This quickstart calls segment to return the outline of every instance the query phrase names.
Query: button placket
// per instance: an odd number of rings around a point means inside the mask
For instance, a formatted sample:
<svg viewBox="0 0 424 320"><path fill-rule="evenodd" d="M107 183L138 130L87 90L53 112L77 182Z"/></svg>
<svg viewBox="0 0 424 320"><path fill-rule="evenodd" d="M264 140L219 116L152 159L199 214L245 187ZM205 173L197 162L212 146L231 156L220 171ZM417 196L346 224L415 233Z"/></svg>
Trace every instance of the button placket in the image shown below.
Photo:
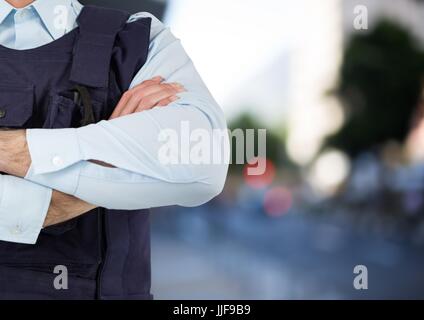
<svg viewBox="0 0 424 320"><path fill-rule="evenodd" d="M23 21L25 15L23 10L20 10L16 12L15 15L15 22L22 22L22 19Z"/></svg>
<svg viewBox="0 0 424 320"><path fill-rule="evenodd" d="M17 10L15 13L15 20L16 22L20 22L30 17L31 15L30 9L26 8L22 8L24 9Z"/></svg>

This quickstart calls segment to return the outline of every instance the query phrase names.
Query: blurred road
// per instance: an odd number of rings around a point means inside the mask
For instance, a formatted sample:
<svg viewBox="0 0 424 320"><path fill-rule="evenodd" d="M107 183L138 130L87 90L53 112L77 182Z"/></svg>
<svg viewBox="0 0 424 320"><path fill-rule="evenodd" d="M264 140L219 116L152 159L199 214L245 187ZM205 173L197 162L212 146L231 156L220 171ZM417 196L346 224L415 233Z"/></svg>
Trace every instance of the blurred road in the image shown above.
<svg viewBox="0 0 424 320"><path fill-rule="evenodd" d="M304 214L292 210L285 217L269 218L257 210L242 208L227 208L214 204L191 209L181 208L168 208L153 212L152 258L153 262L153 291L156 299L357 299L424 298L424 255L422 249L407 242L390 240L371 234L355 231L350 226L327 216ZM353 267L360 264L368 266L368 290L357 290L353 289Z"/></svg>

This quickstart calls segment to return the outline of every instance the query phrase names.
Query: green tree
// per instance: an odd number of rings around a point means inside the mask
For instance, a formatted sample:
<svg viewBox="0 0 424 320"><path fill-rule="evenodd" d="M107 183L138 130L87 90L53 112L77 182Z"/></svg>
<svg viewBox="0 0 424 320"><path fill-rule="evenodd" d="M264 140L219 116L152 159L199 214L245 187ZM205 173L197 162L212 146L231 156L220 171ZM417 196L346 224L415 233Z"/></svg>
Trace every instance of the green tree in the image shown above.
<svg viewBox="0 0 424 320"><path fill-rule="evenodd" d="M286 165L290 164L286 155L284 145L282 141L278 135L271 130L267 129L266 139L267 157L269 159L277 166ZM237 129L241 129L245 132L246 129L255 129L255 148L254 152L256 156L258 152L258 141L257 130L267 128L263 124L256 120L254 117L247 113L243 113L229 124L229 128L232 130ZM232 148L232 159L236 159L235 154L236 150L235 145L235 139L231 142ZM231 169L237 171L241 171L243 166L234 164L231 167Z"/></svg>
<svg viewBox="0 0 424 320"><path fill-rule="evenodd" d="M376 147L389 140L403 141L408 133L413 113L417 105L422 87L422 79L424 71L424 54L414 37L405 29L393 22L383 19L370 33L364 34L358 33L351 38L345 49L340 75L340 81L337 92L341 99L345 108L347 120L339 132L328 139L328 144L340 148L353 156L364 150Z"/></svg>

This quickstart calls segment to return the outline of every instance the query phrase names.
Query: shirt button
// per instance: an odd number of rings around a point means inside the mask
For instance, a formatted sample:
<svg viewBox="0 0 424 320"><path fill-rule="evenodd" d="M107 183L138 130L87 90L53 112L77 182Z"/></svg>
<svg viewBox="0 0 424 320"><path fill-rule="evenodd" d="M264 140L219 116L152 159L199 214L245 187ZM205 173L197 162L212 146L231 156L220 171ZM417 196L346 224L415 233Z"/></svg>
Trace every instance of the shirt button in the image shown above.
<svg viewBox="0 0 424 320"><path fill-rule="evenodd" d="M54 156L52 159L52 164L57 167L59 167L63 165L63 159L59 156Z"/></svg>
<svg viewBox="0 0 424 320"><path fill-rule="evenodd" d="M24 9L17 11L15 15L15 16L17 20L18 21L22 21L29 16L29 13L27 9Z"/></svg>
<svg viewBox="0 0 424 320"><path fill-rule="evenodd" d="M21 20L23 16L23 11L18 11L15 13L15 17L17 20Z"/></svg>
<svg viewBox="0 0 424 320"><path fill-rule="evenodd" d="M3 118L5 118L6 114L6 110L2 109L0 109L0 119Z"/></svg>

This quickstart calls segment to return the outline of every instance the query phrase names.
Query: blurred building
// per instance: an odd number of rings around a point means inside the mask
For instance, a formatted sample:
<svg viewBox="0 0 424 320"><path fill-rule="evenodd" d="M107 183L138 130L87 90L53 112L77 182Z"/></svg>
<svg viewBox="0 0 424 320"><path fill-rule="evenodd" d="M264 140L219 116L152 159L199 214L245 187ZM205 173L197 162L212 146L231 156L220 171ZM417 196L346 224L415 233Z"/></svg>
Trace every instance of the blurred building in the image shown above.
<svg viewBox="0 0 424 320"><path fill-rule="evenodd" d="M369 30L378 22L380 18L385 17L395 21L406 27L418 37L424 45L424 1L420 0L393 0L389 1L385 0L342 0L343 8L343 25L345 37L346 38L354 32L358 32L353 26L354 10L356 6L361 5L366 6L368 12ZM360 32L367 32L362 30Z"/></svg>

